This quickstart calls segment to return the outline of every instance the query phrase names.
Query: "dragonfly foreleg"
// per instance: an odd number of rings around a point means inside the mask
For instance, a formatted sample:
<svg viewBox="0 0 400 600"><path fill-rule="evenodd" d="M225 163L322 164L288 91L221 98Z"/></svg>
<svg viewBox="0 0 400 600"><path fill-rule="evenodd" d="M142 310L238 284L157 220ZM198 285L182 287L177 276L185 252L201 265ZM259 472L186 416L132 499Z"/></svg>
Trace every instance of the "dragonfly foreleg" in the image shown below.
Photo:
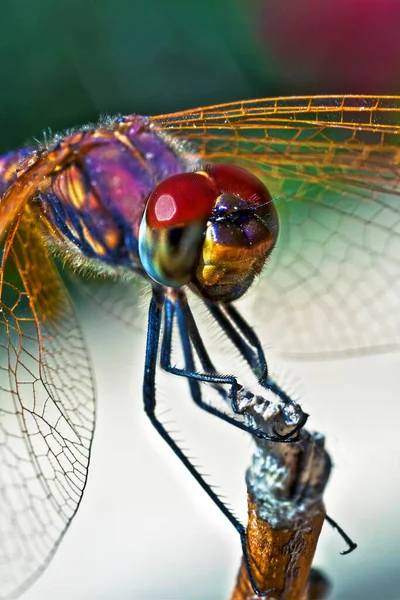
<svg viewBox="0 0 400 600"><path fill-rule="evenodd" d="M229 509L218 496L193 465L156 416L156 398L155 381L158 350L160 337L163 297L154 290L150 304L148 322L143 388L143 398L145 411L154 427L210 498L234 527L240 535L246 567L255 594L262 597L267 595L274 590L260 591L257 587L252 571L247 542L246 528Z"/></svg>
<svg viewBox="0 0 400 600"><path fill-rule="evenodd" d="M244 527L225 505L193 465L156 416L156 398L155 381L161 324L162 306L162 299L154 290L149 309L145 362L143 386L143 398L145 411L154 427L168 445L207 494L232 524L242 537L245 532Z"/></svg>
<svg viewBox="0 0 400 600"><path fill-rule="evenodd" d="M268 377L268 371L267 364L263 350L257 336L232 305L227 304L221 305L217 304L205 303L210 313L219 326L247 363L260 382L265 381ZM251 338L246 335L247 331L253 334Z"/></svg>
<svg viewBox="0 0 400 600"><path fill-rule="evenodd" d="M210 312L242 355L252 369L255 374L259 371L262 375L259 379L259 384L277 394L284 401L289 403L294 402L286 393L268 374L267 364L261 343L257 335L254 331L232 304L226 304L222 305L208 305ZM351 552L358 547L340 526L328 515L326 515L326 520L332 528L336 530L349 547L345 551L341 552L342 556ZM300 431L304 426L308 416L303 412L304 419L297 425L297 431ZM255 349L256 353L249 348L249 345ZM242 539L242 546L247 543ZM244 548L244 557L246 561L245 546Z"/></svg>
<svg viewBox="0 0 400 600"><path fill-rule="evenodd" d="M258 379L259 384L263 387L270 390L280 398L283 402L294 405L293 399L269 376L267 363L261 343L256 333L231 303L224 304L220 305L207 303L207 307L210 313L228 338L240 353ZM306 421L307 416L305 414L305 420L301 423L300 428L304 426Z"/></svg>
<svg viewBox="0 0 400 600"><path fill-rule="evenodd" d="M209 383L219 391L225 400L229 400L233 411L243 417L244 411L239 408L239 398L243 395L242 387L234 376L217 374L206 350L196 326L191 312L183 292L171 297L167 296L165 300L165 312L164 329L161 350L160 362L162 369L168 372L188 379L192 399L200 408L236 427L262 439L278 442L295 442L297 438L292 436L299 431L298 425L291 431L282 436L273 432L271 435L249 423L249 418L247 423L229 415L225 412L209 404L202 399L200 382ZM171 364L172 331L175 318L177 319L185 364L185 369L177 368ZM210 371L201 373L196 371L194 361L192 343L198 355L203 366ZM223 389L222 385L230 385L229 394Z"/></svg>

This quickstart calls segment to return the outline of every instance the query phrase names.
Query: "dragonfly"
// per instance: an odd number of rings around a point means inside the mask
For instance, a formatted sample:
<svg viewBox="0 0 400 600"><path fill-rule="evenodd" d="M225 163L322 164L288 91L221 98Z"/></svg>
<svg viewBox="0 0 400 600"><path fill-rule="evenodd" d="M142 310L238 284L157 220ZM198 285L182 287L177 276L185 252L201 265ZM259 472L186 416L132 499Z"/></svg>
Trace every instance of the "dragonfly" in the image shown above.
<svg viewBox="0 0 400 600"><path fill-rule="evenodd" d="M316 358L398 350L399 346L400 248L400 96L314 96L241 101L150 117L120 116L66 132L35 146L12 151L0 158L0 224L1 246L0 299L0 599L16 597L46 569L76 513L86 486L95 421L95 390L89 354L71 297L59 270L64 266L85 277L123 281L128 290L134 278L141 277L151 289L142 393L145 411L154 427L245 540L245 530L200 475L156 416L155 378L158 368L188 380L191 399L201 408L256 436L266 436L241 415L239 381L215 368L190 306L191 293L201 299L212 318L264 386L286 403L292 400L270 375L260 340L233 303L249 291L261 328L277 335L278 349L285 356ZM209 405L201 393L204 382L215 388L230 402L230 413ZM171 361L173 327L177 328L185 363L180 369ZM286 437L271 429L267 439L292 443L307 416ZM124 302L128 318L136 312L134 297L128 293ZM117 313L110 302L108 312Z"/></svg>

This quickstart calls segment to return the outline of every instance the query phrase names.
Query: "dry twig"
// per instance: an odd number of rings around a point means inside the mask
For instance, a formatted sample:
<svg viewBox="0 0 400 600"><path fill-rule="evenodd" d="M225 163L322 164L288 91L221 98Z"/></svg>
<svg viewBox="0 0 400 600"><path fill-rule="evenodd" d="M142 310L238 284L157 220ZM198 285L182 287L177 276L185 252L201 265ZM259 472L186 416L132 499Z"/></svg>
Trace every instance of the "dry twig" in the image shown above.
<svg viewBox="0 0 400 600"><path fill-rule="evenodd" d="M317 577L315 571L310 578L311 565L321 529L326 515L322 499L322 494L329 476L331 465L329 457L324 448L324 439L322 435L308 432L305 428L299 432L299 441L294 443L279 443L256 439L256 448L246 478L248 490L248 520L247 543L252 575L260 591L272 590L267 597L271 600L320 600L326 593L328 584L322 576ZM249 419L268 434L275 432L285 436L301 422L303 415L298 404L283 402L275 397L268 399L243 392L243 402ZM243 559L231 600L256 600L245 563Z"/></svg>

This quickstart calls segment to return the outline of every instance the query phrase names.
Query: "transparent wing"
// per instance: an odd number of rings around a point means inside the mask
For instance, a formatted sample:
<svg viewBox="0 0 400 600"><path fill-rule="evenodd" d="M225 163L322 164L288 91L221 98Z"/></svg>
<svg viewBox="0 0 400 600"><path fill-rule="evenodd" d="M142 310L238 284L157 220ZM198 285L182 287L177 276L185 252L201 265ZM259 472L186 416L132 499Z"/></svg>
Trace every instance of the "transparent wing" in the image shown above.
<svg viewBox="0 0 400 600"><path fill-rule="evenodd" d="M146 323L146 315L151 291L149 286L144 282L143 277L139 277L131 278L127 281L110 278L94 277L84 278L68 270L67 275L68 281L72 284L78 301L82 299L87 300L95 305L108 315L130 328L144 331Z"/></svg>
<svg viewBox="0 0 400 600"><path fill-rule="evenodd" d="M278 244L260 280L249 293L254 316L281 352L294 356L303 355L318 356L366 351L391 351L400 346L400 146L400 97L309 97L248 101L210 107L152 118L155 128L174 137L180 150L197 156L205 162L236 162L252 170L263 179L273 195L281 217L281 230Z"/></svg>
<svg viewBox="0 0 400 600"><path fill-rule="evenodd" d="M79 505L86 482L95 417L94 404L94 388L91 370L82 334L69 298L43 242L34 216L27 207L19 223L8 235L3 253L0 312L0 596L2 600L17 595L41 573L55 552Z"/></svg>

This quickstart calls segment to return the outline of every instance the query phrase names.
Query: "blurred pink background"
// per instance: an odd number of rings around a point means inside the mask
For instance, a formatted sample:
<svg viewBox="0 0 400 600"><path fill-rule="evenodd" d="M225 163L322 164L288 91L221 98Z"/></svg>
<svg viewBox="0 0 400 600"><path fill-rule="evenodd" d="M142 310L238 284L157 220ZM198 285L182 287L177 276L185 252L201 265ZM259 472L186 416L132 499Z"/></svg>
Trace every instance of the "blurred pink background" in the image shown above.
<svg viewBox="0 0 400 600"><path fill-rule="evenodd" d="M276 59L280 66L279 73L292 88L307 90L307 84L319 82L319 93L329 92L342 93L393 93L399 90L400 76L400 2L396 0L295 0L286 3L281 0L260 0L258 8L254 13L255 27L262 43L272 58Z"/></svg>

